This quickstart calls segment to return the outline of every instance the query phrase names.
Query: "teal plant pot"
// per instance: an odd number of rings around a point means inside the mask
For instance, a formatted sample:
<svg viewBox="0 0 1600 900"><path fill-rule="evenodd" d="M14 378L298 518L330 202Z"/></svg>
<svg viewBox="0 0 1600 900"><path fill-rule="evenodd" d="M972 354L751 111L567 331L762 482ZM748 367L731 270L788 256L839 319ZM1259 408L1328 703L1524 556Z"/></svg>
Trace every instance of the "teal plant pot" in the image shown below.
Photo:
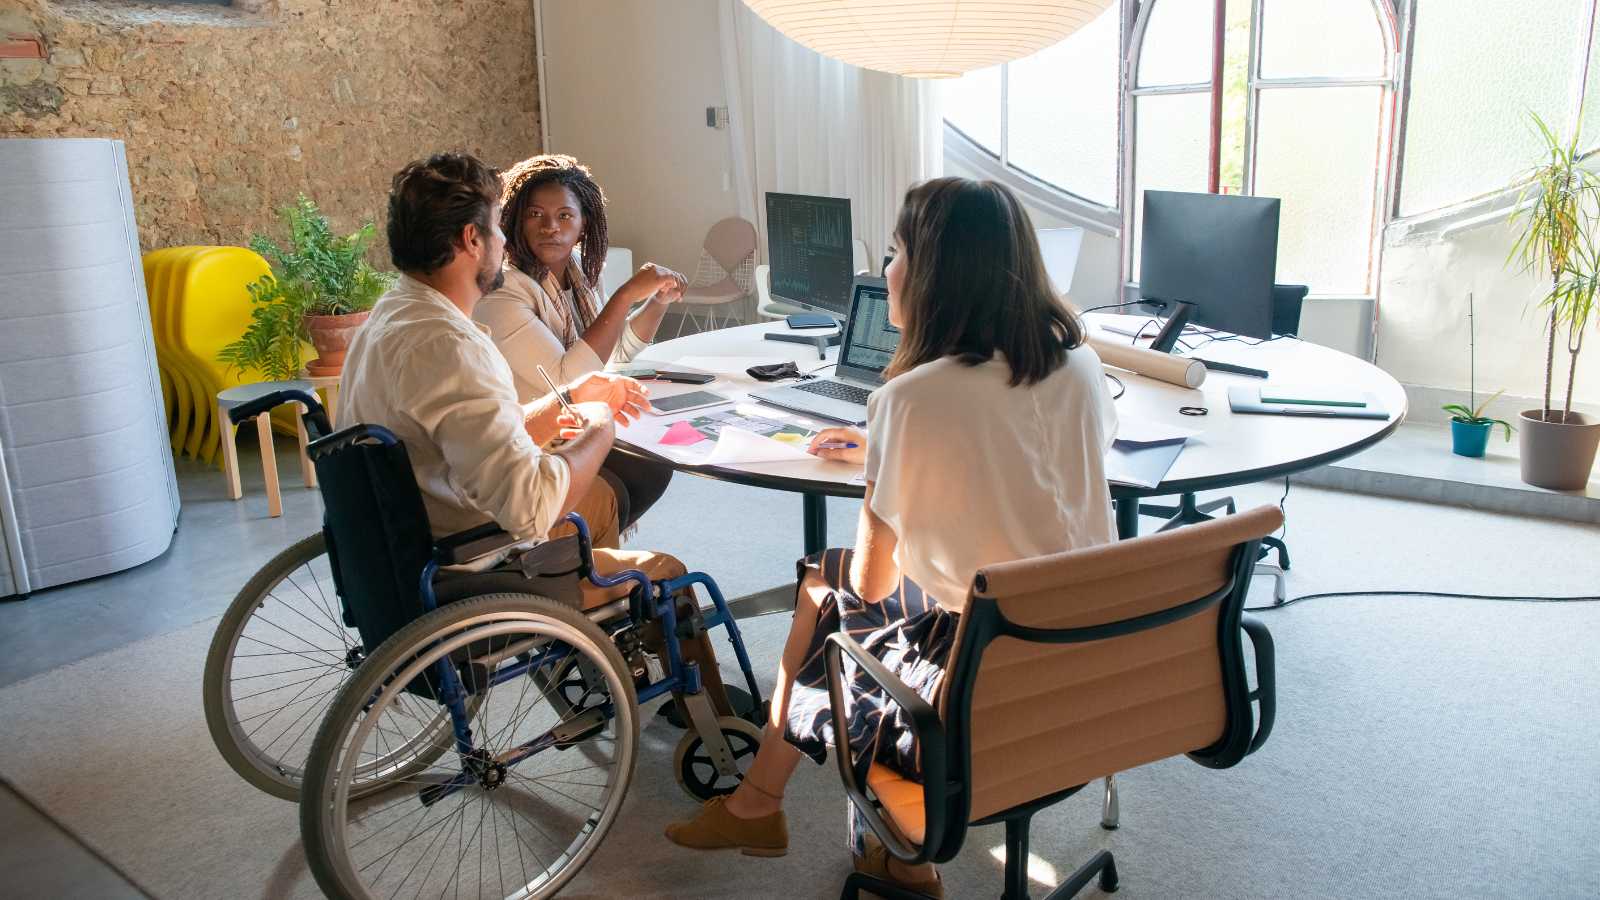
<svg viewBox="0 0 1600 900"><path fill-rule="evenodd" d="M1480 458L1485 455L1487 443L1493 426L1493 422L1468 422L1452 418L1451 424L1453 452L1464 457Z"/></svg>

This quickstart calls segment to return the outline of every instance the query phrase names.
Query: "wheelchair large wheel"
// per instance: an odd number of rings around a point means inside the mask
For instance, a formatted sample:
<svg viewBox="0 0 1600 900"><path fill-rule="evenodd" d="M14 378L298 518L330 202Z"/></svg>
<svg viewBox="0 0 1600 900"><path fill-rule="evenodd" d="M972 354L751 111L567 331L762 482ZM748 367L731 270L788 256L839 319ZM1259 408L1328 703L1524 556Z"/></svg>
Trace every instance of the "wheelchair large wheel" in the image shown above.
<svg viewBox="0 0 1600 900"><path fill-rule="evenodd" d="M322 533L301 539L272 559L245 584L222 618L209 650L201 686L209 731L221 755L242 778L267 793L290 801L299 798L304 763L317 729L338 690L348 681L366 656L359 634L344 624ZM449 747L450 723L435 704L413 698L386 724L387 751L364 762L359 793L374 790L386 778L426 764Z"/></svg>
<svg viewBox="0 0 1600 900"><path fill-rule="evenodd" d="M378 648L339 694L313 742L301 804L302 837L311 869L324 893L335 898L442 896L544 898L553 895L580 870L608 832L626 795L635 763L639 728L636 694L625 663L607 635L578 611L539 596L495 594L450 604L411 623ZM434 686L453 678L481 702L470 724L469 750L448 753L423 770L389 782L385 790L360 800L354 794L356 764L383 738L378 723L394 705L414 695L429 678ZM556 695L550 680L533 676L567 659L603 676L610 703L577 711Z"/></svg>

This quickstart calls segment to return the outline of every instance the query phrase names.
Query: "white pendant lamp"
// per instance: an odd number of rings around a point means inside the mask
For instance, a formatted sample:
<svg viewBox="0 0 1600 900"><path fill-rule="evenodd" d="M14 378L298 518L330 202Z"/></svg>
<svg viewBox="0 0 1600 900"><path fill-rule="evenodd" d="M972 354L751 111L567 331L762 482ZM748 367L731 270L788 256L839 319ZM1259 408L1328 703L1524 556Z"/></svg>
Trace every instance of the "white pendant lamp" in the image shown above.
<svg viewBox="0 0 1600 900"><path fill-rule="evenodd" d="M776 30L817 53L865 68L918 78L953 78L975 70L1024 57L1059 42L1100 15L1113 0L745 0L750 8Z"/></svg>

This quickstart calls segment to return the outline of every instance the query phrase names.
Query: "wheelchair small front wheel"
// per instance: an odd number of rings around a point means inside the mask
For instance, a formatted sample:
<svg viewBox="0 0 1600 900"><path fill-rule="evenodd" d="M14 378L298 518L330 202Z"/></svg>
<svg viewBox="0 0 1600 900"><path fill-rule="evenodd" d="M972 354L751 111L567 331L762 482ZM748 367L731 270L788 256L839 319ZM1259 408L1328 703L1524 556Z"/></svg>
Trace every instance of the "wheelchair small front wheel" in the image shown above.
<svg viewBox="0 0 1600 900"><path fill-rule="evenodd" d="M727 743L737 773L729 774L719 768L704 737L694 730L687 731L679 743L674 758L674 773L680 786L692 797L700 801L732 793L741 781L759 749L764 732L762 728L744 719L733 716L723 716L716 720L720 734Z"/></svg>
<svg viewBox="0 0 1600 900"><path fill-rule="evenodd" d="M466 896L540 900L555 895L585 864L613 824L630 783L637 753L638 709L631 676L608 636L575 609L535 595L500 593L450 603L410 623L379 646L337 696L312 745L300 808L301 831L310 869L327 897L336 898ZM362 761L385 752L395 718L407 718L401 701L448 695L463 688L479 703L459 734L452 729L449 751L425 767L388 782L383 791L359 799L353 790ZM569 660L598 675L611 702L575 711L533 676ZM449 704L429 699L437 710Z"/></svg>

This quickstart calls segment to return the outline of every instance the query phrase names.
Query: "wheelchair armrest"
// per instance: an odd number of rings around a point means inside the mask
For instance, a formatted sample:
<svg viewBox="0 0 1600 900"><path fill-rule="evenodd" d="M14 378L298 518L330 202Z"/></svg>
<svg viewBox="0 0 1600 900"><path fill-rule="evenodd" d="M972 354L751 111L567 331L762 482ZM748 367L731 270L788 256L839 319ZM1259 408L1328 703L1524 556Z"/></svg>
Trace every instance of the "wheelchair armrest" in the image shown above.
<svg viewBox="0 0 1600 900"><path fill-rule="evenodd" d="M464 564L504 549L517 543L518 539L491 522L442 538L435 542L434 557L440 566Z"/></svg>
<svg viewBox="0 0 1600 900"><path fill-rule="evenodd" d="M944 728L935 709L857 642L844 633L828 634L824 657L835 740L835 756L848 798L891 854L910 865L934 860L945 831L950 786L946 778L946 742ZM867 679L885 691L907 716L920 750L924 813L924 843L919 847L910 844L885 820L876 803L866 794L863 779L872 759L855 760L849 742L849 717L846 705L841 653L848 654Z"/></svg>
<svg viewBox="0 0 1600 900"><path fill-rule="evenodd" d="M574 526L578 535L581 568L580 574L594 585L604 588L614 587L628 581L634 581L642 592L639 596L648 597L650 590L650 579L642 572L635 569L624 569L611 576L602 575L594 570L591 538L588 526L584 519L576 512L566 514L565 520Z"/></svg>
<svg viewBox="0 0 1600 900"><path fill-rule="evenodd" d="M1266 624L1254 616L1243 615L1240 624L1254 647L1257 688L1248 695L1249 699L1260 701L1260 717L1255 733L1247 753L1255 753L1269 738L1275 722L1275 659L1274 641Z"/></svg>

